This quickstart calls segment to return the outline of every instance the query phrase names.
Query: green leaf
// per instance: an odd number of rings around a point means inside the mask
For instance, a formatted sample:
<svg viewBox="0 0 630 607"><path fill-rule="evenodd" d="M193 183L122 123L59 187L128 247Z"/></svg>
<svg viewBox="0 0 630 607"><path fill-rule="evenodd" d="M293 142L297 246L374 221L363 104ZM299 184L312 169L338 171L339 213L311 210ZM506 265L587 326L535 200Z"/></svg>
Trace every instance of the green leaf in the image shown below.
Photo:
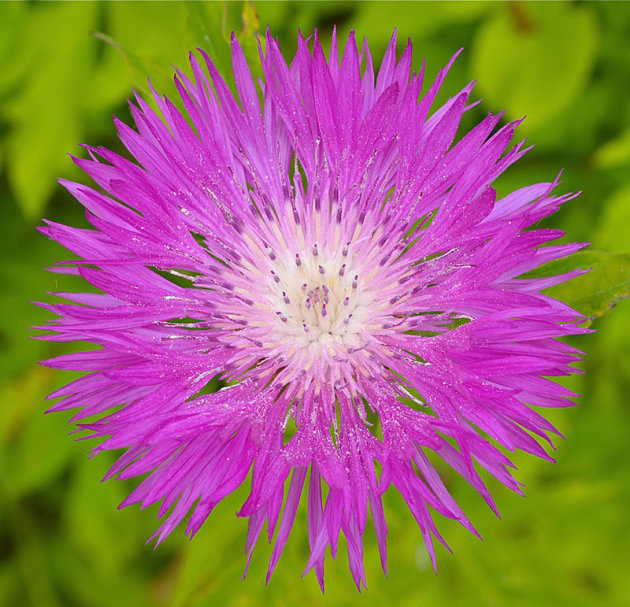
<svg viewBox="0 0 630 607"><path fill-rule="evenodd" d="M618 137L608 141L601 146L596 152L594 156L594 161L597 166L606 169L626 165L630 163L630 128Z"/></svg>
<svg viewBox="0 0 630 607"><path fill-rule="evenodd" d="M96 6L61 3L41 7L31 16L23 44L38 47L37 69L31 71L22 91L12 99L7 111L14 125L8 140L8 175L21 209L28 218L34 219L38 217L56 185L56 177L63 173L67 174L72 165L65 154L75 149L80 136L80 97L81 91L77 91L77 82L84 82L88 76L94 48L89 47L89 32L96 17Z"/></svg>
<svg viewBox="0 0 630 607"><path fill-rule="evenodd" d="M226 3L220 2L203 3L199 2L186 2L188 11L187 28L191 48L198 46L206 51L223 77L229 82L231 72L231 62L229 44L229 40L226 29L227 9Z"/></svg>
<svg viewBox="0 0 630 607"><path fill-rule="evenodd" d="M601 217L599 221L599 225L592 238L594 246L610 252L620 253L628 251L628 243L630 243L630 185L626 185L614 193L605 203L600 213Z"/></svg>
<svg viewBox="0 0 630 607"><path fill-rule="evenodd" d="M15 428L14 434L8 437L4 461L2 461L2 483L5 495L13 499L32 493L55 482L59 478L69 461L74 447L73 441L68 435L71 429L63 415L46 416L40 411L31 412L31 417L23 420L25 425ZM0 394L3 403L25 402L19 399L25 399L30 406L41 404L48 388L41 389L40 371L36 368L26 378L4 388Z"/></svg>
<svg viewBox="0 0 630 607"><path fill-rule="evenodd" d="M152 95L149 89L149 78L157 91L163 93L172 88L172 81L168 72L159 66L155 65L150 65L138 55L123 47L114 39L102 32L95 32L94 36L101 41L110 46L121 54L128 68L135 87L149 100Z"/></svg>
<svg viewBox="0 0 630 607"><path fill-rule="evenodd" d="M548 124L559 115L583 90L597 54L598 39L597 24L590 7L576 6L566 3L534 3L512 2L501 5L495 17L484 24L477 32L472 52L471 72L477 80L486 103L495 111L507 108L510 118L520 118L527 114L526 129L532 130Z"/></svg>
<svg viewBox="0 0 630 607"><path fill-rule="evenodd" d="M242 4L221 2L204 3L191 1L186 3L188 10L188 35L191 48L198 47L203 48L208 54L228 85L234 90L234 83L232 74L230 42L232 31L236 34L254 78L262 77L262 67L260 63L258 48L258 34L260 26L260 21L253 2L246 0Z"/></svg>
<svg viewBox="0 0 630 607"><path fill-rule="evenodd" d="M7 3L2 6L2 13L0 21L0 64L3 68L0 72L0 99L23 78L25 73L36 54L33 48L20 43L24 34L27 18L27 9L24 3ZM21 48L21 52L16 53L17 48Z"/></svg>
<svg viewBox="0 0 630 607"><path fill-rule="evenodd" d="M619 300L630 297L630 253L614 254L598 251L583 251L549 263L528 274L528 277L557 275L577 269L592 269L587 274L581 275L567 282L557 285L546 290L547 294L566 303L586 316L588 320L586 324L590 325L593 320L607 314Z"/></svg>
<svg viewBox="0 0 630 607"><path fill-rule="evenodd" d="M490 3L486 1L467 2L451 1L449 2L429 2L419 3L397 2L371 2L357 3L356 14L349 24L361 37L366 36L371 48L387 44L392 36L393 28L397 27L399 44L406 42L406 38L411 37L415 47L419 39L427 38L444 28L451 28L455 25L472 21L477 18L487 10ZM356 3L350 2L348 8ZM424 49L419 52L424 55Z"/></svg>

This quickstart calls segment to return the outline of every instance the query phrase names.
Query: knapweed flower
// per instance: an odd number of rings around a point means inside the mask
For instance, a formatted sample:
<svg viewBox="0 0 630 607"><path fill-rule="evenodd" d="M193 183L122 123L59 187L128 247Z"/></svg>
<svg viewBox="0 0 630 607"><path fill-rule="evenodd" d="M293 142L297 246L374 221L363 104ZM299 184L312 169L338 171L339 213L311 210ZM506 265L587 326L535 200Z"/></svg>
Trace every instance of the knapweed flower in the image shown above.
<svg viewBox="0 0 630 607"><path fill-rule="evenodd" d="M479 472L481 468L517 492L520 484L509 473L510 462L498 447L548 457L535 437L547 439L556 429L531 407L561 407L575 395L547 378L570 373L577 351L555 338L579 332L580 315L540 290L570 277L526 278L527 271L577 250L582 244L540 246L563 235L559 230L531 228L571 196L552 194L557 182L531 184L498 200L492 182L527 151L522 144L509 147L517 122L499 127L501 115L489 115L455 142L459 121L470 106L471 84L438 109L430 111L450 63L421 97L422 75L411 74L411 44L397 60L394 36L376 76L366 43L360 52L351 34L339 61L335 36L327 59L316 34L311 41L299 37L296 55L289 66L269 34L261 57L264 79L257 88L238 42L232 39L232 58L238 101L203 51L207 72L191 54L192 80L179 71L175 81L186 113L156 93L160 116L140 97L131 106L136 129L117 121L118 134L135 162L103 148L89 148L90 159L75 161L101 188L62 182L84 207L92 228L80 229L50 222L41 230L80 257L59 265L55 271L79 275L101 292L58 294L73 303L47 306L60 316L47 339L91 342L100 348L47 360L46 365L88 373L50 396L63 398L53 410L80 408L81 427L103 442L94 450L126 449L107 477L148 475L122 504L161 502L158 543L192 510L186 531L193 536L217 504L251 475L251 491L238 515L250 518L246 549L250 557L265 523L273 546L269 575L283 550L304 492L310 551L305 570L314 569L322 586L326 548L335 556L340 532L346 537L351 573L359 589L364 582L362 537L370 515L385 569L387 530L381 495L393 485L408 504L434 561L432 510L474 529L448 492L434 465L438 459L461 475L495 508ZM208 383L218 376L223 387L209 394Z"/></svg>

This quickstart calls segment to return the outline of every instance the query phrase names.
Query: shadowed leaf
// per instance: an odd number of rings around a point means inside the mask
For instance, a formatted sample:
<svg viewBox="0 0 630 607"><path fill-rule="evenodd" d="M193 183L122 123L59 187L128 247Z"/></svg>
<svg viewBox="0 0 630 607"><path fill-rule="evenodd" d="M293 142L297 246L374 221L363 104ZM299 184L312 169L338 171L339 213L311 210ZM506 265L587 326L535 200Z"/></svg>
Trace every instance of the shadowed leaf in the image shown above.
<svg viewBox="0 0 630 607"><path fill-rule="evenodd" d="M591 269L591 271L562 284L552 287L546 291L547 294L566 303L586 316L590 325L593 320L607 314L619 300L630 297L630 253L614 254L598 251L583 251L549 263L528 275L530 277L560 274L577 269Z"/></svg>

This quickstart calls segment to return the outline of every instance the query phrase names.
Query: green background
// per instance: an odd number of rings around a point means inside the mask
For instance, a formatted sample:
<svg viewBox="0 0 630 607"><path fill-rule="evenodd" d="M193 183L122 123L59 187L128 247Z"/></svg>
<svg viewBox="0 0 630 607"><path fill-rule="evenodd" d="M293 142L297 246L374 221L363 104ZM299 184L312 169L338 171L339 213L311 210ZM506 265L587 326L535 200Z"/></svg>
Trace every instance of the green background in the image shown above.
<svg viewBox="0 0 630 607"><path fill-rule="evenodd" d="M447 475L446 482L485 540L481 541L451 521L437 520L454 553L438 548L438 575L433 574L417 527L401 499L390 491L385 500L389 526L389 578L380 572L374 535L368 530L365 540L368 591L358 595L343 557L327 561L326 594L322 597L313 574L300 578L307 557L306 512L301 506L288 546L268 587L263 584L270 550L262 538L246 580L242 581L246 522L234 517L246 488L223 502L191 543L179 528L155 551L144 543L156 525L156 509L115 509L134 483L100 482L114 454L88 459L90 444L72 440L67 414L44 415L44 396L70 377L36 365L36 361L64 352L60 345L28 340L29 326L42 323L51 316L28 302L50 298L44 291L79 289L80 284L41 269L70 254L33 231L43 216L79 226L85 223L81 209L55 182L59 176L83 180L68 156L83 142L119 149L111 120L112 112L128 122L125 99L150 76L159 90L172 93L171 65L186 66L188 49L206 45L224 69L229 64L224 34L235 28L251 51L253 29L270 27L289 56L295 49L297 28L308 34L317 25L326 41L335 22L343 39L351 28L367 38L378 61L395 25L399 33L399 51L408 36L414 44L414 69L425 56L431 79L459 47L465 47L447 79L441 101L474 79L483 102L464 119L465 129L489 111L507 110L506 119L528 116L518 133L537 146L498 183L501 192L552 178L564 167L560 191L584 191L548 223L566 230L568 240L589 240L595 249L620 254L630 250L630 3L534 3L256 2L259 24L250 6L234 2L224 12L221 3L0 3L0 359L0 605L45 607L259 605L529 605L630 605L630 460L628 456L630 429L630 301L620 301L613 313L593 321L597 332L571 341L589 355L580 366L586 372L566 382L583 396L576 407L548 414L567 439L558 443L553 464L514 454L526 495L524 499L489 481L504 520L497 519L468 485ZM615 262L607 267L608 290L599 287L599 313L628 289L630 276L621 256L604 256ZM576 281L569 296L579 303L594 287Z"/></svg>

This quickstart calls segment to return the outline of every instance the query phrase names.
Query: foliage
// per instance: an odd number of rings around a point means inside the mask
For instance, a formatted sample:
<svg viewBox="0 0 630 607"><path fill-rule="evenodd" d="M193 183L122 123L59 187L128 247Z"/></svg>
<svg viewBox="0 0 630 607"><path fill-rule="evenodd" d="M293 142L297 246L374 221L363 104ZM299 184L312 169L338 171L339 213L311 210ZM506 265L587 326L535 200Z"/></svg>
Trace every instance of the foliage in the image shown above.
<svg viewBox="0 0 630 607"><path fill-rule="evenodd" d="M0 605L87 606L321 605L378 604L620 606L630 601L629 461L626 452L630 413L624 402L630 386L630 304L621 300L629 295L630 189L630 51L630 5L614 3L428 2L261 2L255 3L3 3L0 7L0 183L1 224L0 317ZM172 64L185 69L190 49L205 47L229 81L229 33L236 31L253 63L259 50L253 32L270 27L289 54L294 48L297 27L307 34L317 25L323 38L328 38L335 22L342 37L351 29L368 38L377 60L397 25L400 45L411 36L418 58L426 54L429 80L460 46L466 48L448 78L442 100L474 78L484 102L469 112L470 124L488 112L509 108L509 118L529 114L520 131L537 145L499 184L500 193L537 181L548 181L564 166L562 189L583 192L552 219L572 240L592 241L593 247L543 272L593 267L592 271L548 292L580 309L598 332L572 341L589 354L582 366L586 374L569 379L570 387L584 396L573 411L552 411L553 422L568 439L559 443L554 466L513 454L528 495L524 500L491 483L504 520L499 523L472 490L453 476L446 481L485 539L483 543L447 520L440 524L455 553L439 552L437 577L431 572L419 532L401 500L389 495L389 579L380 575L375 538L365 542L369 592L358 598L344 564L327 562L327 594L322 598L313 575L299 579L299 567L306 562L307 541L302 520L268 587L262 586L269 550L256 552L247 580L243 581L245 526L234 515L244 494L234 496L218 507L192 544L177 532L155 552L143 544L155 526L156 511L115 508L130 488L126 482L96 483L110 464L107 454L88 460L90 444L72 441L64 414L44 416L44 395L68 380L34 362L67 351L63 346L26 339L29 326L40 324L49 314L27 302L45 298L44 291L75 290L78 284L68 277L41 270L68 253L33 232L42 215L76 225L83 221L77 205L55 185L56 178L78 176L66 153L81 154L77 144L85 142L121 149L112 133L111 114L129 120L125 100L133 88L146 93L148 75L157 91L172 94ZM616 312L600 319L616 303Z"/></svg>

